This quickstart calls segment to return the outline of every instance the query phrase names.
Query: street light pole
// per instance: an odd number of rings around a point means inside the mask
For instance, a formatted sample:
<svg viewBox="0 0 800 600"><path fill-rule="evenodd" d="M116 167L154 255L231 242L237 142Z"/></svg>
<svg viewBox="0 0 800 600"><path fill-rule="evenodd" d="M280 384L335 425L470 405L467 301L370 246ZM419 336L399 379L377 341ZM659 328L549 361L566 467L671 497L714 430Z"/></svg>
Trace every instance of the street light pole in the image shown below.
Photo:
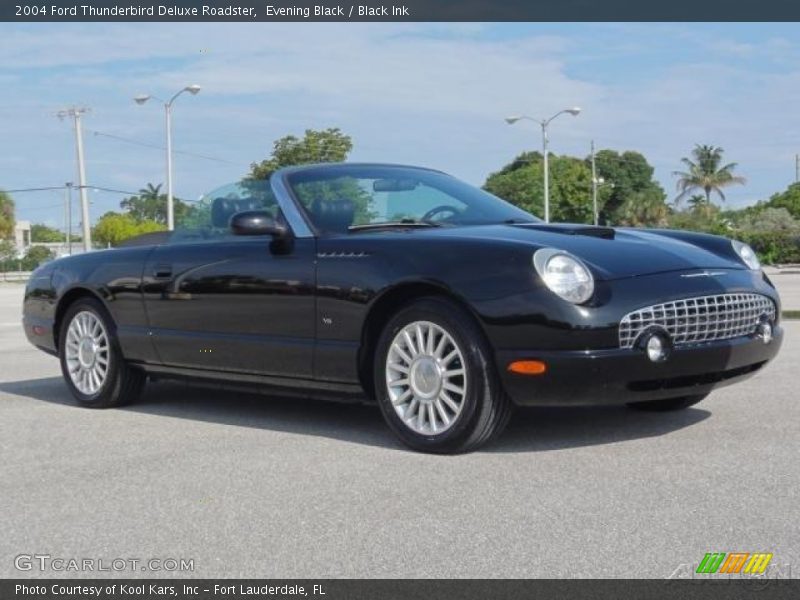
<svg viewBox="0 0 800 600"><path fill-rule="evenodd" d="M172 144L172 135L171 131L172 127L171 118L171 103L165 103L166 141L166 159L167 181L167 227L169 231L174 230L174 211L173 188Z"/></svg>
<svg viewBox="0 0 800 600"><path fill-rule="evenodd" d="M78 168L78 180L82 214L83 246L86 252L91 251L91 236L89 210L89 204L87 194L84 153L83 144L81 120L82 115L90 111L85 107L71 107L71 108L60 111L56 114L62 120L66 117L72 117L74 124L74 129L76 140L76 149Z"/></svg>
<svg viewBox="0 0 800 600"><path fill-rule="evenodd" d="M594 139L591 142L591 160L592 182L592 193L593 215L593 223L596 227L599 223L598 206L597 200L598 192L598 181L596 172L595 149Z"/></svg>
<svg viewBox="0 0 800 600"><path fill-rule="evenodd" d="M174 230L174 209L173 186L172 132L172 106L174 102L182 93L188 92L195 96L202 88L198 85L189 85L175 93L169 101L164 101L155 96L149 95L140 95L135 97L134 100L140 106L152 98L163 102L165 110L166 140L166 172L167 194L167 227L170 231Z"/></svg>
<svg viewBox="0 0 800 600"><path fill-rule="evenodd" d="M547 129L548 121L541 121L542 136L543 158L543 171L544 199L544 218L546 223L550 223L549 198L549 170L548 147L548 142Z"/></svg>
<svg viewBox="0 0 800 600"><path fill-rule="evenodd" d="M540 120L524 115L508 117L505 120L509 125L521 120L528 120L536 122L540 125L542 132L543 164L544 211L544 221L550 223L549 181L548 135L547 130L549 123L562 114L567 113L576 116L581 113L581 108L577 107L572 108L562 110L547 119Z"/></svg>

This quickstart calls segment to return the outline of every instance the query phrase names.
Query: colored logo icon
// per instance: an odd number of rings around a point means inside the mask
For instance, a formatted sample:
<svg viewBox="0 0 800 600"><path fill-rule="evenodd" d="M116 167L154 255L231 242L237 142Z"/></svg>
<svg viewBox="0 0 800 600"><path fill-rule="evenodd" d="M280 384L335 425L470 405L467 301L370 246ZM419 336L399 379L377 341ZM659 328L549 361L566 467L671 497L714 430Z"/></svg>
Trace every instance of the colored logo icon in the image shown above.
<svg viewBox="0 0 800 600"><path fill-rule="evenodd" d="M704 557L698 566L696 573L709 574L735 574L742 573L754 575L759 574L763 574L773 557L773 553L748 553L706 553Z"/></svg>

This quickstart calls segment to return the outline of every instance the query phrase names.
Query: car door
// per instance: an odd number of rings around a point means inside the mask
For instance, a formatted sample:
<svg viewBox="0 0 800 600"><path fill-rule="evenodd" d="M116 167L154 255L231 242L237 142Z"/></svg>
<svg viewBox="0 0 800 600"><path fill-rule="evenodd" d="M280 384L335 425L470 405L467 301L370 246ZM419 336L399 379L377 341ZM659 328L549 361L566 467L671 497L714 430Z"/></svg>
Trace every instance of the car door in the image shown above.
<svg viewBox="0 0 800 600"><path fill-rule="evenodd" d="M210 217L210 225L193 223L187 228L177 227L171 242L156 248L146 262L143 276L144 303L154 345L161 363L168 366L303 378L311 378L315 329L314 307L315 265L315 240L311 238L296 239L278 250L269 236L234 236L226 229L229 216L241 209L262 208L261 201L254 203L228 192L226 210L218 210L219 196L202 208ZM275 210L276 218L281 218L276 206L268 205Z"/></svg>

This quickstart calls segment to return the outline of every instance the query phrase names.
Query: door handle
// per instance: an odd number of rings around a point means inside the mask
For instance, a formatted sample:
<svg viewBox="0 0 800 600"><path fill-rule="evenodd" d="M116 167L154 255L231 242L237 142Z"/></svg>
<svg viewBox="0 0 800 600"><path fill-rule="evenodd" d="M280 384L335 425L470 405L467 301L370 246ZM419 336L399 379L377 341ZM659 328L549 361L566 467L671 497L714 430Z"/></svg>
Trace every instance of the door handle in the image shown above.
<svg viewBox="0 0 800 600"><path fill-rule="evenodd" d="M155 266L153 274L156 279L168 279L172 277L172 269L171 265L160 264Z"/></svg>

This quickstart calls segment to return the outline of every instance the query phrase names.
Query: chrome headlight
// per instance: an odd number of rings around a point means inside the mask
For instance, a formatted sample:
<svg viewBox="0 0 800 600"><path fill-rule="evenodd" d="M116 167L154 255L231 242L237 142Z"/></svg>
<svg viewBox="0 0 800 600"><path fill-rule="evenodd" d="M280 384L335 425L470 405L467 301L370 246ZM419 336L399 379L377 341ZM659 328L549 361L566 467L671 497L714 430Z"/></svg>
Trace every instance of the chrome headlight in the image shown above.
<svg viewBox="0 0 800 600"><path fill-rule="evenodd" d="M756 254L749 245L732 239L731 243L733 248L736 253L749 269L754 270L758 270L762 267Z"/></svg>
<svg viewBox="0 0 800 600"><path fill-rule="evenodd" d="M564 251L553 248L543 248L535 252L533 256L533 263L537 272L547 287L556 294L565 300L574 304L580 304L586 302L592 295L594 291L594 280L592 274L580 259Z"/></svg>

